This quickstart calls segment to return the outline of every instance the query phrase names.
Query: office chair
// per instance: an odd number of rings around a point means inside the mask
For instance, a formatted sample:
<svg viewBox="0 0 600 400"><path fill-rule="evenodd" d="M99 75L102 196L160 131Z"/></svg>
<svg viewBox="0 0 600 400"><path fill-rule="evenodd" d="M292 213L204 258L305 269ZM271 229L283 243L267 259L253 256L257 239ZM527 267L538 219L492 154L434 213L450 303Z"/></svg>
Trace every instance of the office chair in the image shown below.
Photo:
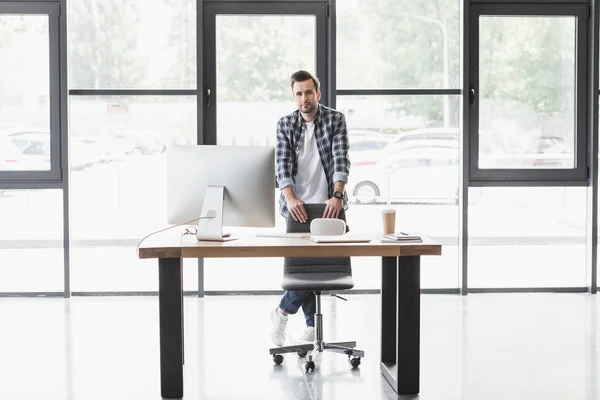
<svg viewBox="0 0 600 400"><path fill-rule="evenodd" d="M315 331L315 340L313 344L300 344L271 348L270 353L273 357L273 361L279 365L284 361L281 354L296 352L299 357L305 357L310 350L305 366L306 372L315 371L315 356L324 351L330 351L347 355L351 365L354 369L360 365L360 360L364 355L364 351L355 349L356 342L342 342L328 343L323 340L323 323L321 311L321 291L345 290L350 289L354 286L350 257L323 258L313 257L285 257L284 262L284 270L282 288L286 290L301 291L314 291L316 296ZM304 204L308 217L306 223L295 222L291 214L287 219L287 232L310 232L310 223L315 218L321 218L325 209L325 204ZM343 209L338 218L345 221L345 214ZM345 299L334 294L338 298Z"/></svg>

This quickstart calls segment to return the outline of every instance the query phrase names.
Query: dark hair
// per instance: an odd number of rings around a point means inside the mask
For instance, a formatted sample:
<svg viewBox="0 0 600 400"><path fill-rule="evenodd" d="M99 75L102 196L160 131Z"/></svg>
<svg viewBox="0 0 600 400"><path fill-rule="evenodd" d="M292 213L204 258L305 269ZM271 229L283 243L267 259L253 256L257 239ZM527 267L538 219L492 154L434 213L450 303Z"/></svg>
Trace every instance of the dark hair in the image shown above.
<svg viewBox="0 0 600 400"><path fill-rule="evenodd" d="M293 87L294 83L299 82L303 82L312 79L316 91L320 91L320 84L319 80L308 72L304 70L299 70L291 75L290 80L290 85L293 91Z"/></svg>

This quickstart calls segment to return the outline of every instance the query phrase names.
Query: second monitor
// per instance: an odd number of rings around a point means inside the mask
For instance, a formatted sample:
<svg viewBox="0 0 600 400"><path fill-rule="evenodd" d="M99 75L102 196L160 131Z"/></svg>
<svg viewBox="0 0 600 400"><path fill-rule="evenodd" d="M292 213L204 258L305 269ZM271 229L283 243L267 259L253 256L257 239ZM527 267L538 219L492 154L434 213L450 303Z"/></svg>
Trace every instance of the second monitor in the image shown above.
<svg viewBox="0 0 600 400"><path fill-rule="evenodd" d="M197 236L199 240L222 241L230 239L223 236L222 226L259 227L275 227L275 152L273 147L265 146L180 145L168 147L167 152L167 224L182 224L199 217Z"/></svg>

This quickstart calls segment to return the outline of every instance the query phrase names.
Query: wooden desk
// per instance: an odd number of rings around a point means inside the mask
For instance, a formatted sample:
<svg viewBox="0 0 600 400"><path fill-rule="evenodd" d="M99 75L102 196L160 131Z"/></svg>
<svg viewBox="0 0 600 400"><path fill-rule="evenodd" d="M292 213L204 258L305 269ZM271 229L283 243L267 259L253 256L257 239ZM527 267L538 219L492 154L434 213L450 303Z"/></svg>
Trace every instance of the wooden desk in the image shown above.
<svg viewBox="0 0 600 400"><path fill-rule="evenodd" d="M161 237L151 238L139 248L139 259L157 258L159 266L159 299L161 392L162 398L181 398L183 394L183 311L182 258L306 257L375 256L382 257L381 324L381 372L398 394L419 394L420 344L420 255L441 255L441 245L430 241L408 244L380 243L375 235L370 243L316 244L306 238L267 238L250 235L234 241L221 243L196 241L195 236Z"/></svg>

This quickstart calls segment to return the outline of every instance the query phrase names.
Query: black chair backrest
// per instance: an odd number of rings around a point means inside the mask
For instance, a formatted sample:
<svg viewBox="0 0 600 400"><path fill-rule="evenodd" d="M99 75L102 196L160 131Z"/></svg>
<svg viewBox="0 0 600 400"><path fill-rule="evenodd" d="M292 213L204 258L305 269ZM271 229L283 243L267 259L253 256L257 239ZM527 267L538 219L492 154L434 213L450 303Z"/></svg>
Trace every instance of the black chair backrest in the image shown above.
<svg viewBox="0 0 600 400"><path fill-rule="evenodd" d="M284 274L301 273L311 273L328 272L343 273L351 275L352 273L350 257L292 257L286 257L284 260ZM290 214L286 222L286 232L310 232L310 224L313 219L318 218L322 218L325 208L325 204L304 204L308 217L305 223L296 222ZM339 219L346 220L343 208L338 217Z"/></svg>
<svg viewBox="0 0 600 400"><path fill-rule="evenodd" d="M288 232L301 233L306 232L310 232L310 224L312 220L318 218L322 218L326 205L321 203L322 204L305 204L304 207L308 215L307 222L305 223L296 222L290 214L287 219L286 224L287 222L286 231ZM343 209L339 213L338 219L346 221L345 213Z"/></svg>

